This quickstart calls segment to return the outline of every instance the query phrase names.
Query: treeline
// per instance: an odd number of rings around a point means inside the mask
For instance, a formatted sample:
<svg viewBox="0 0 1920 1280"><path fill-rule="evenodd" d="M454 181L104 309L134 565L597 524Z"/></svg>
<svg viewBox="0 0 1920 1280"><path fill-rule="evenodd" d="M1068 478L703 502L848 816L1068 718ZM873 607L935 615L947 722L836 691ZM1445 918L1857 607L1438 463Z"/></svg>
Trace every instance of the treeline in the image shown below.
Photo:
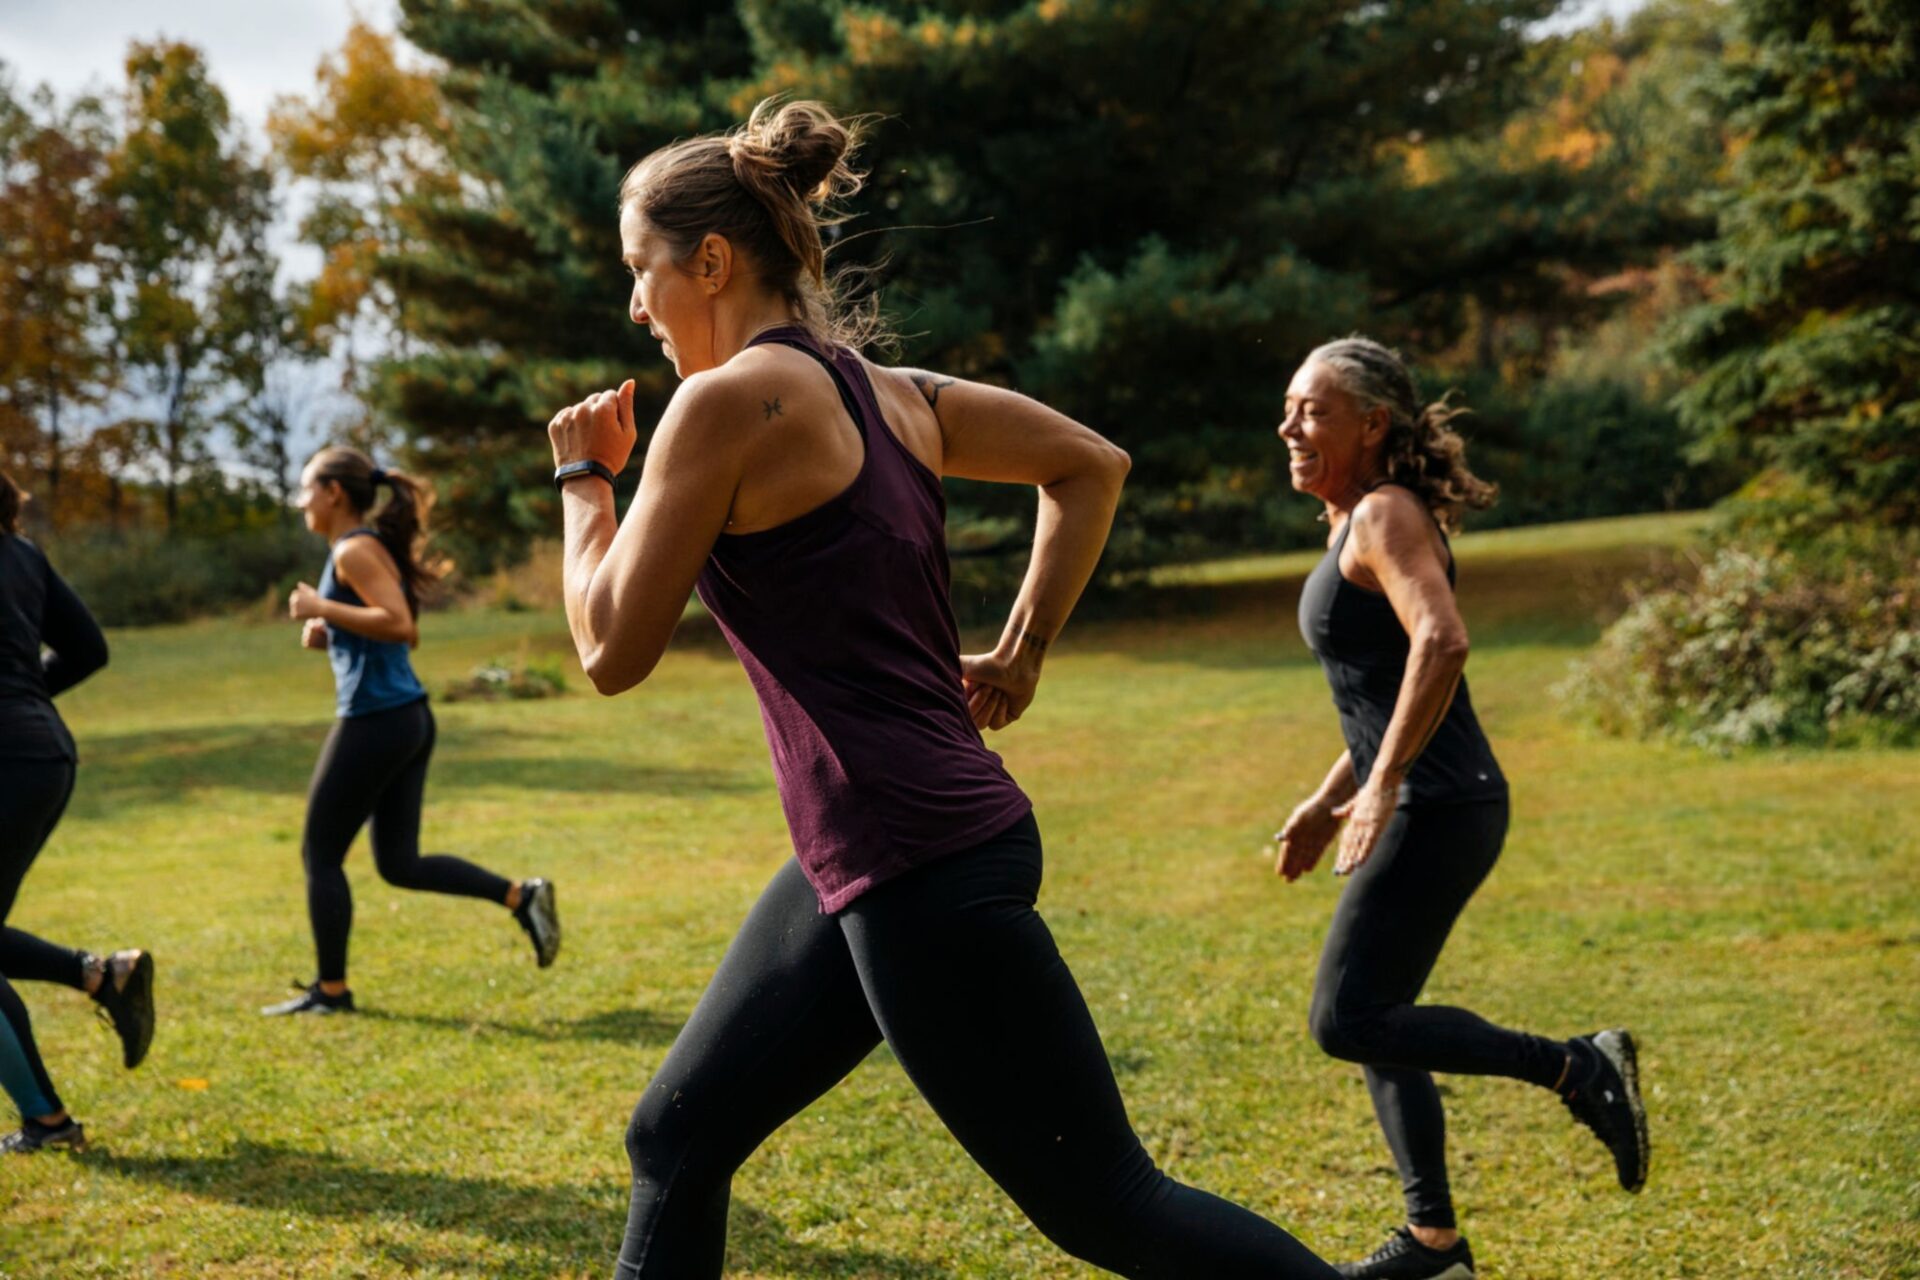
<svg viewBox="0 0 1920 1280"><path fill-rule="evenodd" d="M1044 0L1040 2L768 0L699 6L618 0L405 0L399 42L362 24L322 63L311 92L279 101L255 155L193 48L135 44L113 95L63 102L0 78L0 448L70 542L138 527L155 547L283 524L297 439L352 438L432 477L455 563L472 573L509 560L555 523L542 427L557 407L633 375L646 421L672 394L671 372L626 315L613 205L624 168L667 140L736 123L765 94L809 95L869 117L869 182L831 246L901 333L901 359L1039 394L1119 440L1136 460L1109 569L1311 539L1312 505L1289 495L1272 431L1286 378L1309 346L1357 328L1403 347L1425 372L1427 392L1462 391L1476 466L1503 486L1492 521L1526 522L1705 504L1739 487L1745 530L1815 541L1836 527L1913 523L1915 420L1914 17L1900 0L1655 0L1625 20L1540 36L1559 0L1429 0L1421 4ZM956 549L1018 557L1031 502L1010 490L955 484L951 534ZM299 236L322 263L312 279L287 281L264 237L289 190L301 192ZM315 401L314 361L342 387L344 410Z"/></svg>

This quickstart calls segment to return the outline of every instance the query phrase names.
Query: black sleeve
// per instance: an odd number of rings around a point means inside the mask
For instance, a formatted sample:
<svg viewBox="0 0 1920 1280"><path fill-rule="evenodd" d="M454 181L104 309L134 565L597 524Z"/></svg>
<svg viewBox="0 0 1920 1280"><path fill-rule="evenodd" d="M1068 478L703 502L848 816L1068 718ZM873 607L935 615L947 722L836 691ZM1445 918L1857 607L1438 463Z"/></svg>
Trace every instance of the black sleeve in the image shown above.
<svg viewBox="0 0 1920 1280"><path fill-rule="evenodd" d="M50 697L55 696L79 683L106 665L108 658L107 643L97 623L84 604L50 565L47 570L47 591L41 625L41 641L54 652L44 660L44 673Z"/></svg>

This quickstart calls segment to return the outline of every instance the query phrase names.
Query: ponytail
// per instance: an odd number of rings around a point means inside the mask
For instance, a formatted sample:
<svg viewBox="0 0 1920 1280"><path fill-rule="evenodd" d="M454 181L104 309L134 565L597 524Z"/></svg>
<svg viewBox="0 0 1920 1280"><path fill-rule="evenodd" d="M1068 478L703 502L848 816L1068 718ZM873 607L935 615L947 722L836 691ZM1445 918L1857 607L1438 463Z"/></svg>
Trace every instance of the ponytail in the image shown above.
<svg viewBox="0 0 1920 1280"><path fill-rule="evenodd" d="M355 510L363 516L374 507L379 487L389 488L390 496L367 523L397 565L410 611L417 617L421 598L439 579L438 565L424 554L427 516L433 500L432 490L419 480L404 473L377 468L366 454L349 447L332 447L315 456L315 479L336 481Z"/></svg>

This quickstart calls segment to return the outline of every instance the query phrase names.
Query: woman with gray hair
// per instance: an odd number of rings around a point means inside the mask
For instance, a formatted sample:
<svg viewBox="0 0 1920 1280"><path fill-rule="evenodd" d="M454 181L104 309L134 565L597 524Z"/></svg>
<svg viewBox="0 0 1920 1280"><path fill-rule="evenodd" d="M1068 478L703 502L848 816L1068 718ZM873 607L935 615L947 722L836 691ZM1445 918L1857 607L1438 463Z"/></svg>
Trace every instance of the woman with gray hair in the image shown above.
<svg viewBox="0 0 1920 1280"><path fill-rule="evenodd" d="M1337 1270L1360 1280L1472 1280L1474 1259L1455 1221L1445 1162L1444 1115L1431 1071L1503 1076L1551 1089L1610 1150L1623 1188L1637 1192L1646 1178L1648 1143L1632 1036L1616 1028L1562 1042L1499 1027L1464 1009L1415 1004L1454 923L1499 856L1508 824L1508 786L1474 713L1464 677L1469 640L1453 596L1454 564L1447 537L1465 508L1490 506L1496 490L1467 467L1464 443L1449 423L1463 411L1443 400L1423 405L1410 371L1395 351L1356 335L1313 350L1290 382L1279 434L1288 447L1292 485L1322 501L1331 527L1328 552L1304 583L1299 627L1329 680L1347 748L1314 794L1296 808L1278 835L1277 873L1290 882L1311 871L1338 834L1334 874L1353 876L1340 899L1322 957L1310 1012L1313 1035L1327 1053L1362 1065L1377 1116L1399 1168L1409 1217L1372 1256Z"/></svg>

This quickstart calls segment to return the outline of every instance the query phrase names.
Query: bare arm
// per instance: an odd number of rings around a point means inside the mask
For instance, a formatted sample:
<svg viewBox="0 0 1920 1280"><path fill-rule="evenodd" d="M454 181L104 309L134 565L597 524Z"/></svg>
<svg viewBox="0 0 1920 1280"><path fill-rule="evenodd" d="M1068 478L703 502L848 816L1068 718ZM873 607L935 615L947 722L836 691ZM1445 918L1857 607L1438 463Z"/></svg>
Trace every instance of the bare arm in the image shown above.
<svg viewBox="0 0 1920 1280"><path fill-rule="evenodd" d="M1028 397L1004 389L905 370L933 410L940 428L943 474L976 480L1035 485L1039 503L1031 561L1000 640L992 653L963 661L975 722L979 727L1000 729L1017 718L1031 701L1045 653L1059 634L1092 575L1103 550L1130 462L1125 452L1086 427Z"/></svg>
<svg viewBox="0 0 1920 1280"><path fill-rule="evenodd" d="M408 603L398 570L389 553L372 538L357 537L338 543L333 554L334 573L366 603L357 606L321 597L310 585L301 582L290 596L289 611L294 619L316 619L377 641L418 644L418 626Z"/></svg>
<svg viewBox="0 0 1920 1280"><path fill-rule="evenodd" d="M616 521L612 488L593 476L570 481L563 492L566 613L582 666L597 690L609 696L633 687L650 675L664 652L709 552L724 528L742 470L741 436L727 427L738 407L725 379L698 374L680 386L650 441L639 490L624 521ZM558 463L593 457L618 474L637 439L632 414L632 382L616 392L603 392L557 415L549 429Z"/></svg>
<svg viewBox="0 0 1920 1280"><path fill-rule="evenodd" d="M1397 805L1398 789L1442 722L1458 690L1468 655L1469 639L1445 573L1444 553L1437 540L1430 517L1417 498L1402 489L1383 489L1363 500L1350 518L1356 522L1350 539L1359 565L1376 580L1410 639L1409 655L1395 706L1366 785L1357 793L1336 870L1345 874L1365 861Z"/></svg>

